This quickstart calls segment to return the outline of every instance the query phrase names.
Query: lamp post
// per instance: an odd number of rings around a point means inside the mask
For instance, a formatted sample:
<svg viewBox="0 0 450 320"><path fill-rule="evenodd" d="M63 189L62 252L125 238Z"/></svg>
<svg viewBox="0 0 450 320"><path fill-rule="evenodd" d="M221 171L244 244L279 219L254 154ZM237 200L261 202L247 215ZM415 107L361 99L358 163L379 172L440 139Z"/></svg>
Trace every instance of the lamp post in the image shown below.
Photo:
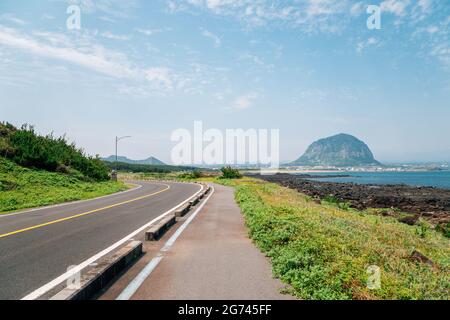
<svg viewBox="0 0 450 320"><path fill-rule="evenodd" d="M131 138L131 136L127 136L117 137L116 135L115 146L115 170L117 174L118 166L118 142L122 140L127 138Z"/></svg>

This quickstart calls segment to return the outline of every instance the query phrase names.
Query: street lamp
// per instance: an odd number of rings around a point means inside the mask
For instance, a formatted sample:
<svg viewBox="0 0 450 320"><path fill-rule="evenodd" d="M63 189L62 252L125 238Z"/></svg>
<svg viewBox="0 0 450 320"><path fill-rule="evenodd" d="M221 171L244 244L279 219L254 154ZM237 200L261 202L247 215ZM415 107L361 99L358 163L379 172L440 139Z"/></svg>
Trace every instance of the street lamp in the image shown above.
<svg viewBox="0 0 450 320"><path fill-rule="evenodd" d="M131 138L131 136L127 136L117 137L116 135L115 148L115 170L117 173L118 167L118 142L124 139Z"/></svg>

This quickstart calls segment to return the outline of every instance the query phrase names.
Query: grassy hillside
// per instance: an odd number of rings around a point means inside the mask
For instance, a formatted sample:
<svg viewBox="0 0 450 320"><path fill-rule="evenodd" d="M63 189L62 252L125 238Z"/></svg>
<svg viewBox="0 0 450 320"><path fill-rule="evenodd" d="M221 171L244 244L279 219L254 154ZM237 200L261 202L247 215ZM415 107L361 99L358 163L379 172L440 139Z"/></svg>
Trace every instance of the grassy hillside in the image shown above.
<svg viewBox="0 0 450 320"><path fill-rule="evenodd" d="M74 143L68 143L65 137L55 137L51 134L44 136L37 134L32 126L24 125L19 129L8 123L0 123L0 156L9 159L22 167L41 169L53 172L57 172L69 174L80 174L79 177L86 180L97 181L104 181L109 180L109 170L98 157L93 157L86 155L82 149L76 147Z"/></svg>
<svg viewBox="0 0 450 320"><path fill-rule="evenodd" d="M410 226L400 223L395 219L377 216L327 203L318 204L306 196L290 189L258 180L243 179L234 181L226 180L221 182L235 187L237 200L242 210L252 238L258 246L272 261L274 274L291 287L292 294L304 299L450 299L450 241L437 232L424 226ZM379 289L372 290L367 287L368 275L368 266L377 265L381 270L381 285ZM416 250L430 259L433 263L425 263L411 254Z"/></svg>
<svg viewBox="0 0 450 320"><path fill-rule="evenodd" d="M37 134L33 127L27 125L17 128L7 123L0 123L0 213L22 209L96 197L127 189L123 183L109 181L109 169L99 158L86 155L82 149L76 147L73 143L69 144L64 137L55 137L51 134L44 136Z"/></svg>
<svg viewBox="0 0 450 320"><path fill-rule="evenodd" d="M83 176L49 172L44 170L30 169L19 166L13 162L0 157L0 214L5 212L34 207L42 206L71 201L86 199L113 193L128 189L122 182L104 181L100 182L86 181Z"/></svg>

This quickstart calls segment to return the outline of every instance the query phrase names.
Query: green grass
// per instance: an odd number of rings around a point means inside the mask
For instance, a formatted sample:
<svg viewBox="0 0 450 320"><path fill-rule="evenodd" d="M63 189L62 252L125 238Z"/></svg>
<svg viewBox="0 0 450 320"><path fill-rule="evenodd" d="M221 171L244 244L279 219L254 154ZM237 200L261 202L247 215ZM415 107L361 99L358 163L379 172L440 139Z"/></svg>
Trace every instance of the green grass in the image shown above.
<svg viewBox="0 0 450 320"><path fill-rule="evenodd" d="M172 171L174 172L154 173L133 173L119 172L119 178L122 180L168 180L185 182L204 181L213 181L214 179L210 177L211 172L207 171L208 172L190 171Z"/></svg>
<svg viewBox="0 0 450 320"><path fill-rule="evenodd" d="M293 190L258 180L243 179L236 181L225 181L225 184L236 187L236 199L242 209L251 237L260 249L271 259L274 275L290 286L289 292L300 298L307 299L450 299L450 294L450 241L441 234L423 226L411 226L400 223L394 218L376 216L367 212L362 212L340 207L333 203L317 204L308 197ZM381 268L381 289L369 290L367 284L368 277L367 268L373 264ZM411 254L416 249L435 263L435 267L409 259Z"/></svg>
<svg viewBox="0 0 450 320"><path fill-rule="evenodd" d="M127 186L121 182L90 182L83 180L82 174L72 174L70 175L50 172L42 170L36 170L24 168L17 165L10 161L0 158L0 214L23 209L49 205L72 201L88 199L121 191L126 190Z"/></svg>
<svg viewBox="0 0 450 320"><path fill-rule="evenodd" d="M181 180L179 177L181 173L180 172L160 173L129 173L119 172L119 179L122 180L131 180L129 181L136 180L145 180L149 181L156 180L174 180L172 181Z"/></svg>

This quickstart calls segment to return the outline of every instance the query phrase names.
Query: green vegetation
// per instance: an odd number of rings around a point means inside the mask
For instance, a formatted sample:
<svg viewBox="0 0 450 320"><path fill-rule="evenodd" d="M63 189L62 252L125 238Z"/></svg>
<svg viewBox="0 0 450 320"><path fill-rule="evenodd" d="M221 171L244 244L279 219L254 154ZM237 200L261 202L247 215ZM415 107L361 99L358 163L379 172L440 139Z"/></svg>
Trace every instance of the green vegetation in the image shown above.
<svg viewBox="0 0 450 320"><path fill-rule="evenodd" d="M64 137L56 138L51 134L44 136L38 135L33 127L25 125L19 129L7 123L0 123L0 213L8 212L22 209L91 198L92 198L128 189L122 182L109 182L109 169L99 158L87 156L82 149L78 149L73 143L69 144Z"/></svg>
<svg viewBox="0 0 450 320"><path fill-rule="evenodd" d="M290 286L291 293L303 299L450 299L450 278L449 274L450 252L449 240L425 225L411 226L398 222L395 218L378 216L368 213L340 207L330 198L330 203L317 204L308 197L293 190L258 180L245 178L240 180L216 180L220 183L234 186L236 190L236 198L243 212L251 236L257 245L272 261L274 275ZM367 270L372 265L380 266L381 270L381 289L372 290L367 288L368 275ZM429 258L435 265L418 261L411 256L415 250Z"/></svg>
<svg viewBox="0 0 450 320"><path fill-rule="evenodd" d="M197 169L192 167L173 166L167 165L154 165L136 164L132 164L128 163L118 162L117 165L117 170L121 172L142 173L168 173L172 172L191 171ZM104 164L106 166L111 170L116 169L116 163L112 162L105 161Z"/></svg>
<svg viewBox="0 0 450 320"><path fill-rule="evenodd" d="M0 213L35 207L48 205L71 201L87 199L113 193L128 189L122 182L90 182L84 180L82 176L75 174L68 174L54 173L43 170L31 169L21 167L10 161L0 157Z"/></svg>
<svg viewBox="0 0 450 320"><path fill-rule="evenodd" d="M205 179L209 181L211 180L211 177L217 177L218 173L213 171L207 170L206 171L198 169L194 169L196 170L184 171L160 172L150 172L142 173L119 172L119 178L122 180L163 180L184 181L188 181L201 180Z"/></svg>
<svg viewBox="0 0 450 320"><path fill-rule="evenodd" d="M193 180L198 179L202 177L202 175L201 171L197 170L194 170L190 172L186 172L179 175L178 178L182 180Z"/></svg>
<svg viewBox="0 0 450 320"><path fill-rule="evenodd" d="M338 199L335 196L331 195L327 195L322 201L323 204L334 205L343 210L350 210L351 205L350 204L350 203L342 201Z"/></svg>
<svg viewBox="0 0 450 320"><path fill-rule="evenodd" d="M181 174L177 172L163 173L154 172L146 173L133 173L119 172L118 179L124 181L124 180L129 181L134 181L138 180L143 181L166 180L174 180L172 181L178 180L178 175Z"/></svg>
<svg viewBox="0 0 450 320"><path fill-rule="evenodd" d="M11 160L21 166L29 168L41 169L49 171L75 175L87 181L104 181L109 180L109 170L101 161L98 156L94 158L86 155L82 149L78 149L73 143L69 144L64 137L57 138L50 134L46 136L41 136L37 134L32 126L24 125L19 129L7 123L0 123L0 156Z"/></svg>
<svg viewBox="0 0 450 320"><path fill-rule="evenodd" d="M166 165L154 165L132 164L119 162L117 165L118 172L120 173L120 178L126 180L193 180L201 178L204 174L204 172L209 172L210 170L201 169L193 167L176 166ZM105 164L112 170L116 168L116 164L112 162L105 162Z"/></svg>
<svg viewBox="0 0 450 320"><path fill-rule="evenodd" d="M443 233L445 237L450 238L450 223L446 223L448 224L442 224L437 226L436 229L438 231Z"/></svg>
<svg viewBox="0 0 450 320"><path fill-rule="evenodd" d="M242 178L242 175L238 169L235 169L230 166L228 166L221 169L222 175L221 179L238 179Z"/></svg>

